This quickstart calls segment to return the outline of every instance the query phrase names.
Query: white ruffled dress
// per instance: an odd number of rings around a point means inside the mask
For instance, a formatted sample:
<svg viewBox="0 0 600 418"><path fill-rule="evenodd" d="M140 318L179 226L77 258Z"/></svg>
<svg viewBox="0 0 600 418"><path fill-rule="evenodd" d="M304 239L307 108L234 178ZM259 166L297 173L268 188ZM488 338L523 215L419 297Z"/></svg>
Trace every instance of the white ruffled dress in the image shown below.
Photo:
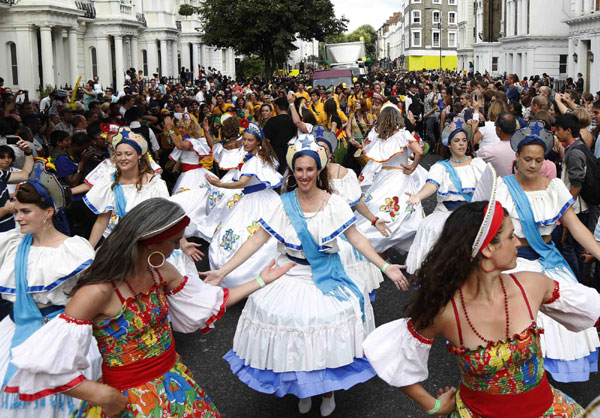
<svg viewBox="0 0 600 418"><path fill-rule="evenodd" d="M255 390L281 397L290 394L303 398L341 389L347 389L374 376L374 372L363 356L362 343L364 339L375 326L370 302L365 298L365 321L363 322L359 299L351 293L345 301L323 293L314 283L311 265L298 263L281 278L250 296L239 319L233 343L233 349L223 357L230 363L231 370L243 382ZM305 213L308 230L319 246L319 250L329 254L339 252L340 235L356 221L351 209L343 198L333 194L323 210L317 213ZM281 199L277 199L264 213L260 223L276 241L278 254L276 263L279 267L291 262L286 253L298 259L306 259L299 239L284 209Z"/></svg>
<svg viewBox="0 0 600 418"><path fill-rule="evenodd" d="M77 274L91 264L95 254L88 241L80 237L76 236L68 238L57 248L32 246L29 251L27 274L28 291L38 305L46 305L65 306L69 299L66 294L73 288L77 280ZM77 399L57 394L38 400L26 401L20 400L18 394L4 392L7 387L3 386L0 396L0 416L19 418L52 418L69 417L81 402ZM0 234L0 293L2 298L12 302L16 301L15 260L18 247L25 236L14 229ZM0 382L4 381L10 356L11 341L15 332L15 324L9 315L0 322ZM51 358L56 358L57 365L70 361L75 348L70 346L57 346L52 349L47 345L41 345L39 356L27 353L31 361L38 365L43 364ZM87 378L99 379L101 358L95 343L87 343L84 356L87 366L81 369ZM40 328L44 330L48 327L49 323Z"/></svg>
<svg viewBox="0 0 600 418"><path fill-rule="evenodd" d="M342 236L340 241L338 241L340 249L339 253L343 266L351 277L360 277L364 283L366 293L371 295L371 300L374 301L374 291L380 287L380 283L384 280L382 273L376 266L369 261ZM362 196L362 192L355 172L347 169L347 173L344 177L330 180L330 185L334 193L341 196L351 208L361 201Z"/></svg>
<svg viewBox="0 0 600 418"><path fill-rule="evenodd" d="M113 180L111 175L98 181L88 192L83 199L89 209L97 215L112 211L112 215L103 236L107 237L119 221L119 217L115 210L116 206L115 201L114 192L112 188ZM168 198L169 194L166 184L158 175L154 175L150 181L139 190L135 184L122 185L126 201L126 211L128 212L140 203L148 199L157 197Z"/></svg>
<svg viewBox="0 0 600 418"><path fill-rule="evenodd" d="M423 261L439 237L441 233L446 220L452 212L445 206L450 202L465 202L464 198L454 186L446 169L441 164L437 163L430 168L427 182L434 184L437 188L437 204L434 210L420 225L409 251L406 263L408 273L413 274L420 268ZM481 158L474 158L469 165L454 167L462 183L463 192L473 194L475 187L487 165Z"/></svg>
<svg viewBox="0 0 600 418"><path fill-rule="evenodd" d="M402 129L387 139L380 139L376 133L372 140L364 149L365 155L371 161L381 164L381 170L377 174L372 184L365 193L365 202L373 214L381 219L389 221L388 227L391 231L390 237L384 237L373 227L367 219L359 214L357 228L370 242L377 252L381 253L388 249L393 247L403 252L408 252L415 234L425 216L421 204L416 205L413 209L408 208L406 193L417 193L424 184L427 172L419 165L411 175L403 174L402 165L409 165L408 152L409 143L417 140L406 130Z"/></svg>
<svg viewBox="0 0 600 418"><path fill-rule="evenodd" d="M170 153L169 157L172 161L180 163L181 172L173 188L172 193L175 194L189 190L206 195L210 187L210 183L205 179L207 174L214 176L215 175L202 166L200 160L204 158L209 157L211 153L211 149L208 145L205 138L197 138L183 137L182 141L192 143L193 150L188 151L175 148Z"/></svg>
<svg viewBox="0 0 600 418"><path fill-rule="evenodd" d="M570 331L559 323L543 313L538 313L537 324L545 330L541 338L545 369L550 372L555 380L563 382L582 381L588 381L590 372L598 372L598 349L600 342L596 328L590 328L577 333ZM573 205L574 201L569 191L560 179L554 178L545 190L535 191L525 191L541 236L551 235L560 217ZM531 271L542 273L559 283L561 287L578 282L571 271L564 268L545 269L537 258L532 260L519 256L517 260L517 267L509 272ZM512 221L515 235L520 238L525 238L515 204L505 183L500 178L497 189L496 197L506 210Z"/></svg>
<svg viewBox="0 0 600 418"><path fill-rule="evenodd" d="M279 200L279 196L273 189L279 187L282 181L282 176L270 165L257 156L251 156L243 165L238 174L239 178L246 176L251 177L245 188L240 191L244 193L243 199L225 216L210 243L209 250L209 260L211 269L216 270L222 267L237 251L260 227L259 221L262 216L275 200ZM225 287L236 287L254 279L260 272L276 255L276 244L271 241L262 246L253 256L225 277L221 284Z"/></svg>
<svg viewBox="0 0 600 418"><path fill-rule="evenodd" d="M197 225L198 235L208 242L210 242L220 224L228 215L232 211L243 196L242 190L228 189L211 186L206 199L206 209L207 215L201 219L192 219ZM222 182L227 183L233 182L238 176L239 170L239 166L242 162L246 153L242 147L231 149L225 149L221 143L218 143L213 146L213 159L218 162L219 169L227 172L221 179Z"/></svg>

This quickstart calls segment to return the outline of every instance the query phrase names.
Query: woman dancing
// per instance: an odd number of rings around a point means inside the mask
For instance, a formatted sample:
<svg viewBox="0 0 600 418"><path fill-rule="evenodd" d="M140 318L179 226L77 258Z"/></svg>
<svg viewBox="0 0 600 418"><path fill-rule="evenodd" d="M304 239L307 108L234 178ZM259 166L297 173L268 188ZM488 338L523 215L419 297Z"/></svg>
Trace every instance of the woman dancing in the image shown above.
<svg viewBox="0 0 600 418"><path fill-rule="evenodd" d="M329 416L336 407L332 391L349 388L372 377L373 371L363 356L361 344L374 325L370 303L363 296L364 289L360 288L346 274L338 256L340 235L344 234L350 243L394 281L397 287L406 290L408 283L400 271L401 266L388 264L378 256L369 243L354 227L356 220L351 209L342 197L330 193L325 151L315 143L313 135L303 135L289 146L287 157L288 166L292 169L296 189L273 202L260 221L261 227L220 270L205 273L208 281L218 283L259 250L272 236L278 241L276 265L283 265L291 260L297 263L275 286L266 288L249 298L239 320L232 349L225 357L234 373L252 389L282 397L290 393L300 398L299 411L306 414L312 407L311 396L322 394L321 416Z"/></svg>
<svg viewBox="0 0 600 418"><path fill-rule="evenodd" d="M567 418L583 416L583 409L566 395L551 387L545 375L540 336L543 330L536 325L535 316L541 310L573 331L585 329L593 325L600 314L600 297L596 291L576 283L558 283L539 273L529 272L506 274L501 272L515 268L520 241L514 233L511 220L499 202L494 201L478 202L465 205L455 210L446 221L440 237L417 272L415 282L417 289L406 309L406 317L386 324L376 329L363 344L366 356L379 376L390 385L398 386L430 415L443 415L456 418L474 417L505 417L528 418L546 416ZM427 363L433 340L437 336L445 338L449 350L456 358L461 374L460 390L446 386L435 395L428 393L420 383L429 377Z"/></svg>
<svg viewBox="0 0 600 418"><path fill-rule="evenodd" d="M580 221L571 207L574 203L572 195L560 179L549 180L540 173L545 154L551 151L554 145L554 137L551 131L546 130L543 122L533 121L526 127L516 132L511 138L511 146L516 152L516 174L505 177L499 181L497 198L507 210L521 244L516 269L512 272L525 271L535 271L546 275L562 285L578 282L566 261L551 241L551 235L558 221L572 233L576 240L596 258L600 257L600 246L594 239L592 234ZM573 332L542 312L537 319L540 326L545 330L542 340L545 369L550 372L554 379L561 382L584 381L589 380L589 372L597 372L598 350L600 344L597 331L594 327L578 333Z"/></svg>
<svg viewBox="0 0 600 418"><path fill-rule="evenodd" d="M13 362L19 369L8 384L22 399L33 401L52 393L61 393L85 401L74 417L111 417L121 414L128 417L145 418L160 416L179 417L190 416L206 418L221 417L207 395L196 383L189 370L181 361L175 350L172 329L181 332L210 331L216 319L221 318L225 309L281 275L291 267L292 263L273 269L269 267L263 270L257 280L230 290L204 284L201 280L184 277L165 260L178 246L189 219L178 205L162 198L153 198L140 203L119 222L100 248L94 261L80 278L64 313L55 318L13 350ZM92 338L96 339L102 355L102 383L86 378L82 373L89 363L86 356Z"/></svg>
<svg viewBox="0 0 600 418"><path fill-rule="evenodd" d="M487 165L481 158L473 158L470 143L472 136L471 126L463 121L455 121L443 130L441 141L444 146L443 153L446 159L438 162L431 167L426 183L417 194L409 194L408 205L416 205L428 197L437 192L437 204L433 212L427 216L419 228L409 251L406 263L408 273L413 274L421 266L422 262L439 237L445 221L453 210L471 201L475 187Z"/></svg>
<svg viewBox="0 0 600 418"><path fill-rule="evenodd" d="M52 393L50 397L40 402L23 402L31 400L27 397L19 398L10 380L21 367L15 360L15 353L10 351L18 346L38 330L45 331L49 321L62 313L69 299L67 295L76 284L79 273L91 264L95 252L86 239L78 236L70 237L64 234L67 219L61 218L61 212L68 202L68 196L54 174L46 170L44 161L35 161L31 179L19 185L14 203L15 219L20 227L0 234L0 290L2 298L13 303L12 313L0 322L0 378L2 382L2 392L0 396L0 416L23 418L54 418L69 417L79 405L78 401L57 393ZM97 379L100 375L100 356L95 344L82 342L83 353L81 358L86 364L81 370L88 378ZM53 354L47 346L42 346L43 353L30 359L39 365L58 353L68 356L72 348L68 346L56 346Z"/></svg>
<svg viewBox="0 0 600 418"><path fill-rule="evenodd" d="M378 253L382 253L389 248L394 247L407 253L415 234L424 216L424 212L420 203L411 207L407 203L408 197L404 193L414 193L421 189L424 183L421 179L426 171L418 165L424 151L411 134L404 129L403 120L397 107L391 103L385 105L382 109L375 128L369 136L368 143L364 148L365 156L371 161L377 164L381 164L381 169L375 176L365 193L365 200L370 211L378 218L389 222L388 227L391 232L389 237L385 237L372 227L370 221L363 216L359 216L357 228L369 241ZM409 164L408 153L411 149L415 156L413 162ZM369 180L361 174L361 183ZM369 168L368 163L363 172ZM421 173L414 172L419 169Z"/></svg>
<svg viewBox="0 0 600 418"><path fill-rule="evenodd" d="M281 185L282 177L277 171L278 163L274 152L269 142L264 140L264 134L259 125L250 121L243 133L243 140L245 155L238 173L238 177L229 182L224 182L212 176L206 176L208 182L215 187L239 190L243 197L233 210L229 212L225 218L220 219L220 224L209 245L209 261L212 269L219 269L230 259L245 241L251 237L260 227L259 223L260 217L274 201L278 199L278 194L273 190ZM254 279L256 272L265 267L276 254L276 246L274 242L262 247L258 253L225 279L223 283L224 287L234 287Z"/></svg>

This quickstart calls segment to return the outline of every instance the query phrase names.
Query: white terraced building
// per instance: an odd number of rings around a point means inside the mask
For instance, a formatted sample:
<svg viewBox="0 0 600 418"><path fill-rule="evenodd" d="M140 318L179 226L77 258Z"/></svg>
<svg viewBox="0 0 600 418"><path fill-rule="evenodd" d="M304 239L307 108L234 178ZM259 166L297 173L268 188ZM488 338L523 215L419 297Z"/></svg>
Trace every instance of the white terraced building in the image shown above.
<svg viewBox="0 0 600 418"><path fill-rule="evenodd" d="M6 88L30 90L30 97L35 97L41 86L73 86L80 75L84 82L97 75L104 86L113 86L120 91L125 82L125 70L131 67L143 70L146 77L158 72L162 76L177 78L181 67L189 68L194 74L198 73L199 66L211 67L228 76L235 77L235 56L232 49L217 49L202 43L202 29L197 16L182 16L178 14L179 6L184 3L199 5L199 0L0 0L0 47L4 48L0 65L0 76L4 78Z"/></svg>

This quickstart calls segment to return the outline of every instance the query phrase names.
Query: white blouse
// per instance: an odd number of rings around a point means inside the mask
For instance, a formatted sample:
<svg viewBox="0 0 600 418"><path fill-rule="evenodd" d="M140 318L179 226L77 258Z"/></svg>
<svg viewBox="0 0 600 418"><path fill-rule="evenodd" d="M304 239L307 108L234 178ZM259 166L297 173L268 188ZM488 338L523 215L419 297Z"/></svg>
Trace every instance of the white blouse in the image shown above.
<svg viewBox="0 0 600 418"><path fill-rule="evenodd" d="M465 200L455 187L451 180L448 172L441 163L436 163L430 168L427 182L434 184L437 188L437 199L438 203L446 201L463 201ZM473 193L481 176L487 165L481 158L473 158L469 165L454 167L461 181L464 192Z"/></svg>
<svg viewBox="0 0 600 418"><path fill-rule="evenodd" d="M373 129L366 140L370 142L364 148L364 155L370 160L382 164L385 168L386 166L399 168L404 164L408 164L408 148L410 143L417 141L406 129L402 129L387 139L381 139Z"/></svg>
<svg viewBox="0 0 600 418"><path fill-rule="evenodd" d="M330 179L330 185L334 193L343 197L350 207L355 206L362 199L362 191L357 176L353 170L348 169L346 174L343 178Z"/></svg>

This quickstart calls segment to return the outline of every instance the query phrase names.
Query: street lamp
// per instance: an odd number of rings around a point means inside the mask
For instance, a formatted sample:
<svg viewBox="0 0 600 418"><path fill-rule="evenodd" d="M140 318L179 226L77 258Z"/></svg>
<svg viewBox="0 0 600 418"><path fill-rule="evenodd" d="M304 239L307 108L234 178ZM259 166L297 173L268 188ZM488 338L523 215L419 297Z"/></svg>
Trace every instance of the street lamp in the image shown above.
<svg viewBox="0 0 600 418"><path fill-rule="evenodd" d="M439 17L438 23L439 37L439 56L440 62L439 67L440 73L442 70L442 21L443 19L441 10L439 10ZM433 8L429 7L428 8L424 8L424 10L438 10L438 9ZM432 13L432 21L433 19L433 11ZM433 37L432 39L432 45L433 43Z"/></svg>

